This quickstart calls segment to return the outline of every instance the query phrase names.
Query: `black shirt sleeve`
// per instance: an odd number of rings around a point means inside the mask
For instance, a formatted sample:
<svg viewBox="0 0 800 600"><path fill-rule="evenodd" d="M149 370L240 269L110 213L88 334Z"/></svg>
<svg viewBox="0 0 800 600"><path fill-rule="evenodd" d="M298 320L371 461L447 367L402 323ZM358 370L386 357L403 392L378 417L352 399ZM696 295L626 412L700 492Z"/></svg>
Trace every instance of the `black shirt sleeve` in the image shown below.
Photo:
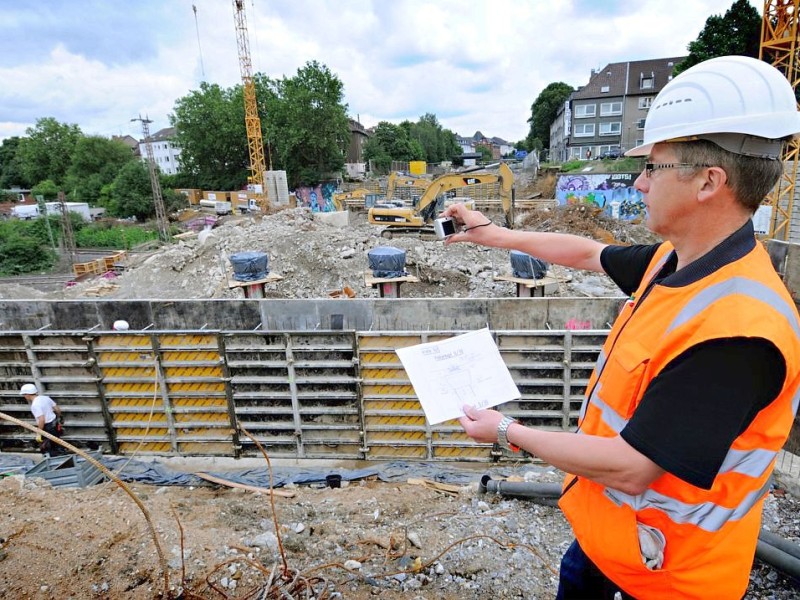
<svg viewBox="0 0 800 600"><path fill-rule="evenodd" d="M746 429L759 411L773 401L781 390L786 373L785 360L773 343L766 339L737 337L708 341L690 348L672 361L649 385L638 408L620 434L625 441L669 473L691 484L704 489L710 488L734 439Z"/></svg>
<svg viewBox="0 0 800 600"><path fill-rule="evenodd" d="M608 246L603 249L600 257L601 265L606 273L622 291L626 295L630 295L638 288L652 258L660 244L654 245Z"/></svg>

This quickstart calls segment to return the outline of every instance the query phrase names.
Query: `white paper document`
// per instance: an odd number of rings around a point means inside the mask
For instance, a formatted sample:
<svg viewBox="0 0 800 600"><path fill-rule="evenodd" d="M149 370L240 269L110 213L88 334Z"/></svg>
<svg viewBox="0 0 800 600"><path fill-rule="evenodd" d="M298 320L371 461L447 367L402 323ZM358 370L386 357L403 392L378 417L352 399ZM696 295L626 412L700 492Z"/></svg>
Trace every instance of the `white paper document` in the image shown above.
<svg viewBox="0 0 800 600"><path fill-rule="evenodd" d="M492 407L521 397L489 331L485 328L441 341L425 343L396 350L430 424L436 424L463 416L463 406L468 405L481 409Z"/></svg>

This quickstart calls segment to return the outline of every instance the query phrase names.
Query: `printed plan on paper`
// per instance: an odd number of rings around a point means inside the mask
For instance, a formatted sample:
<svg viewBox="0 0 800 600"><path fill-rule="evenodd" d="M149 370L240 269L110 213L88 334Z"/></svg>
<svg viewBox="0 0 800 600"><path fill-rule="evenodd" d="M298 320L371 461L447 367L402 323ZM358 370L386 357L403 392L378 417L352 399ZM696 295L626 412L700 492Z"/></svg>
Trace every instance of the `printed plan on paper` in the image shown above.
<svg viewBox="0 0 800 600"><path fill-rule="evenodd" d="M463 416L462 406L467 405L482 409L492 407L521 397L488 329L482 329L441 341L426 343L400 349L396 351L410 380L430 424L436 424Z"/></svg>

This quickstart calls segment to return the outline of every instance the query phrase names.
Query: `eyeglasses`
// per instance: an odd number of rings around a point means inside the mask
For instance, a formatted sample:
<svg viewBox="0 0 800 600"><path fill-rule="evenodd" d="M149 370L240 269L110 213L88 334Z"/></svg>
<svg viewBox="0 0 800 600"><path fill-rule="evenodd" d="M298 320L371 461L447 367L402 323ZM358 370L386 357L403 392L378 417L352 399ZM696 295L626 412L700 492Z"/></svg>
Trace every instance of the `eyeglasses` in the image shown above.
<svg viewBox="0 0 800 600"><path fill-rule="evenodd" d="M706 164L671 163L646 163L644 169L646 177L650 178L654 171L663 169L684 168L707 168L711 166Z"/></svg>

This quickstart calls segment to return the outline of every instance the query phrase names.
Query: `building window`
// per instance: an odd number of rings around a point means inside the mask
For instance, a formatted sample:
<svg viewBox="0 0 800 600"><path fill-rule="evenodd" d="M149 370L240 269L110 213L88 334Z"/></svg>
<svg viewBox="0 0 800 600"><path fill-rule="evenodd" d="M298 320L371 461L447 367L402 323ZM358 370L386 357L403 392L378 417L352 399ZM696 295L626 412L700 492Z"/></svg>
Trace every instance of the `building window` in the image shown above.
<svg viewBox="0 0 800 600"><path fill-rule="evenodd" d="M620 147L617 145L602 145L597 148L601 156L603 152L612 151L620 151Z"/></svg>
<svg viewBox="0 0 800 600"><path fill-rule="evenodd" d="M637 129L642 130L643 128L644 130L646 118L642 118L638 120L636 124Z"/></svg>
<svg viewBox="0 0 800 600"><path fill-rule="evenodd" d="M600 116L605 116L622 115L622 101L616 101L614 102L601 103Z"/></svg>
<svg viewBox="0 0 800 600"><path fill-rule="evenodd" d="M576 124L574 133L575 137L587 137L594 136L595 132L595 123L587 123L585 124Z"/></svg>
<svg viewBox="0 0 800 600"><path fill-rule="evenodd" d="M619 135L621 131L621 122L611 122L609 123L601 123L600 125L599 132L601 136L615 135Z"/></svg>
<svg viewBox="0 0 800 600"><path fill-rule="evenodd" d="M585 105L577 105L575 108L575 118L583 118L592 117L596 116L596 104L587 104Z"/></svg>
<svg viewBox="0 0 800 600"><path fill-rule="evenodd" d="M642 97L638 99L638 108L641 109L649 109L652 103L653 99L653 97Z"/></svg>
<svg viewBox="0 0 800 600"><path fill-rule="evenodd" d="M641 89L654 89L654 76L642 76L640 86Z"/></svg>
<svg viewBox="0 0 800 600"><path fill-rule="evenodd" d="M642 139L637 139L635 143L636 146L640 146L644 144L644 140Z"/></svg>
<svg viewBox="0 0 800 600"><path fill-rule="evenodd" d="M608 86L602 86L600 91L602 92L600 93L609 93L610 89L610 87Z"/></svg>

